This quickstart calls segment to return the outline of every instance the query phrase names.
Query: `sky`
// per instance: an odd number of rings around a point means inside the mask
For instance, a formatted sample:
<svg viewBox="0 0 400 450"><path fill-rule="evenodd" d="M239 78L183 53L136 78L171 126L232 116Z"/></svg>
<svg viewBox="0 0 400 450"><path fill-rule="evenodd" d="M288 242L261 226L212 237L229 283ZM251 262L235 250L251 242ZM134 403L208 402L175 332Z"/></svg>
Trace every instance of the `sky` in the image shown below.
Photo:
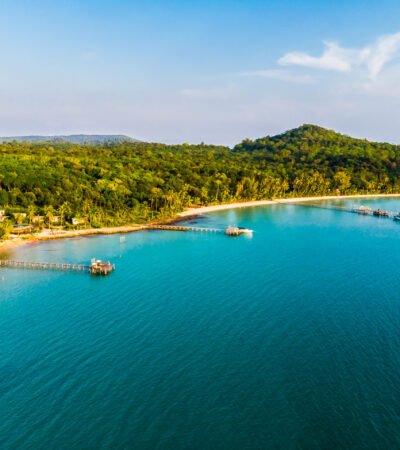
<svg viewBox="0 0 400 450"><path fill-rule="evenodd" d="M125 134L146 141L173 143L189 142L233 145L245 139L277 134L305 123L312 123L357 137L400 144L400 2L388 0L249 0L245 1L207 0L198 1L74 0L0 0L0 135L55 134Z"/></svg>

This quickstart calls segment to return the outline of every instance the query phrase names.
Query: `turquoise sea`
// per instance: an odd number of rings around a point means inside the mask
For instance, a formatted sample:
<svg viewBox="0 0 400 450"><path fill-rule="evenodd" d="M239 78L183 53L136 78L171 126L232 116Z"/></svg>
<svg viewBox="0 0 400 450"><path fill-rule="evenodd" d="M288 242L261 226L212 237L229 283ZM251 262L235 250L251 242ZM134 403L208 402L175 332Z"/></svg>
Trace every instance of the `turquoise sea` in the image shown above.
<svg viewBox="0 0 400 450"><path fill-rule="evenodd" d="M388 219L360 216L344 212L293 205L282 205L219 212L195 220L200 226L242 225L256 230L253 237L230 238L223 235L154 231L129 234L123 243L118 235L64 240L20 248L7 254L10 258L43 261L87 263L93 256L116 263L116 272L105 278L79 274L7 269L0 269L0 449L279 449L400 448L400 224ZM362 200L366 204L399 211L400 200Z"/></svg>

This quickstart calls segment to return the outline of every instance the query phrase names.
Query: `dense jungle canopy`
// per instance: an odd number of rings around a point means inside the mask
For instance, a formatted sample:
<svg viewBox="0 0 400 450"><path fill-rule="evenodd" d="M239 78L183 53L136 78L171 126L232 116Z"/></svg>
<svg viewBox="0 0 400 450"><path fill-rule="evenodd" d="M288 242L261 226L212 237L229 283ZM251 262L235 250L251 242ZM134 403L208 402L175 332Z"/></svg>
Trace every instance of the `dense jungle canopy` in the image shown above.
<svg viewBox="0 0 400 450"><path fill-rule="evenodd" d="M168 145L156 143L130 142L89 145L65 143L43 143L13 142L0 144L0 208L9 212L28 211L32 214L43 214L50 209L56 214L61 212L67 221L73 217L87 217L92 226L117 225L171 216L189 206L254 199L264 199L294 196L308 196L362 193L385 193L400 192L400 146L383 143L375 143L346 136L312 125L305 125L280 135L253 140L245 140L233 148L209 145Z"/></svg>

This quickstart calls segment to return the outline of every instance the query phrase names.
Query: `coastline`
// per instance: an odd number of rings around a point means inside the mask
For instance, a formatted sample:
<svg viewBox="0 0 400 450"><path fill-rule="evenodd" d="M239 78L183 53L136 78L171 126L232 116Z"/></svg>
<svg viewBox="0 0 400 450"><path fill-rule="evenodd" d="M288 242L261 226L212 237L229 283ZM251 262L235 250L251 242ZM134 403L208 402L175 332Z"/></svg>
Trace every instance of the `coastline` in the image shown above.
<svg viewBox="0 0 400 450"><path fill-rule="evenodd" d="M146 229L146 225L128 225L126 226L114 227L94 228L78 230L72 230L60 232L52 234L48 230L44 230L43 232L36 235L30 235L24 238L18 237L7 239L6 241L0 242L0 256L3 251L12 249L16 247L36 244L45 241L89 236L96 235L107 235L125 233L130 233Z"/></svg>
<svg viewBox="0 0 400 450"><path fill-rule="evenodd" d="M309 197L304 197L288 198L269 200L257 200L242 202L228 203L187 209L187 210L177 214L174 218L168 218L160 221L159 223L168 224L209 213L233 209L284 204L298 203L315 201L366 198L400 198L400 193L398 194L363 194ZM141 225L130 225L115 227L111 227L95 228L57 232L53 234L47 230L35 235L31 235L24 237L14 237L6 240L0 243L0 256L4 251L25 245L31 245L50 240L72 238L96 235L107 235L123 233L131 233L148 229L148 223Z"/></svg>
<svg viewBox="0 0 400 450"><path fill-rule="evenodd" d="M328 196L306 197L287 198L270 200L257 200L244 202L228 203L224 204L207 206L196 208L191 208L183 212L178 214L178 217L183 218L193 217L207 213L227 210L232 209L272 205L297 203L328 200L336 200L356 198L393 198L400 197L400 193L398 194L362 194L346 195Z"/></svg>

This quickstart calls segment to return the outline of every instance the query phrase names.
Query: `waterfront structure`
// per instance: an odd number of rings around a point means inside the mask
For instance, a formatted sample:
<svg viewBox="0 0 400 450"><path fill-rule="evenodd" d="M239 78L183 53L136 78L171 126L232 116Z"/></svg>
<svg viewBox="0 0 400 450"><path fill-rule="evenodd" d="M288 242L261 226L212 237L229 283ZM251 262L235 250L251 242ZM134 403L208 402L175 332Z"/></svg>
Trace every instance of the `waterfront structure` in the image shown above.
<svg viewBox="0 0 400 450"><path fill-rule="evenodd" d="M73 219L72 217L72 225L76 226L79 225L84 225L86 223L86 219L84 218L78 218L74 217Z"/></svg>
<svg viewBox="0 0 400 450"><path fill-rule="evenodd" d="M91 264L89 268L91 274L94 275L107 275L111 273L115 268L115 265L111 264L108 260L108 262L104 262L100 260L92 259Z"/></svg>
<svg viewBox="0 0 400 450"><path fill-rule="evenodd" d="M246 228L234 226L228 226L230 227L226 228L225 233L228 236L238 236L242 234L249 234L249 235L253 233L253 230L251 230Z"/></svg>
<svg viewBox="0 0 400 450"><path fill-rule="evenodd" d="M11 232L13 234L24 234L29 233L33 231L33 227L29 225L14 225Z"/></svg>
<svg viewBox="0 0 400 450"><path fill-rule="evenodd" d="M91 264L87 265L70 263L58 263L36 262L26 261L4 260L0 260L0 267L4 267L26 269L37 269L57 271L70 271L89 272L93 275L108 275L115 269L115 265L108 262L104 262L100 260L92 259Z"/></svg>
<svg viewBox="0 0 400 450"><path fill-rule="evenodd" d="M359 214L368 215L372 214L372 209L368 207L361 205L355 208L354 207L354 211Z"/></svg>

